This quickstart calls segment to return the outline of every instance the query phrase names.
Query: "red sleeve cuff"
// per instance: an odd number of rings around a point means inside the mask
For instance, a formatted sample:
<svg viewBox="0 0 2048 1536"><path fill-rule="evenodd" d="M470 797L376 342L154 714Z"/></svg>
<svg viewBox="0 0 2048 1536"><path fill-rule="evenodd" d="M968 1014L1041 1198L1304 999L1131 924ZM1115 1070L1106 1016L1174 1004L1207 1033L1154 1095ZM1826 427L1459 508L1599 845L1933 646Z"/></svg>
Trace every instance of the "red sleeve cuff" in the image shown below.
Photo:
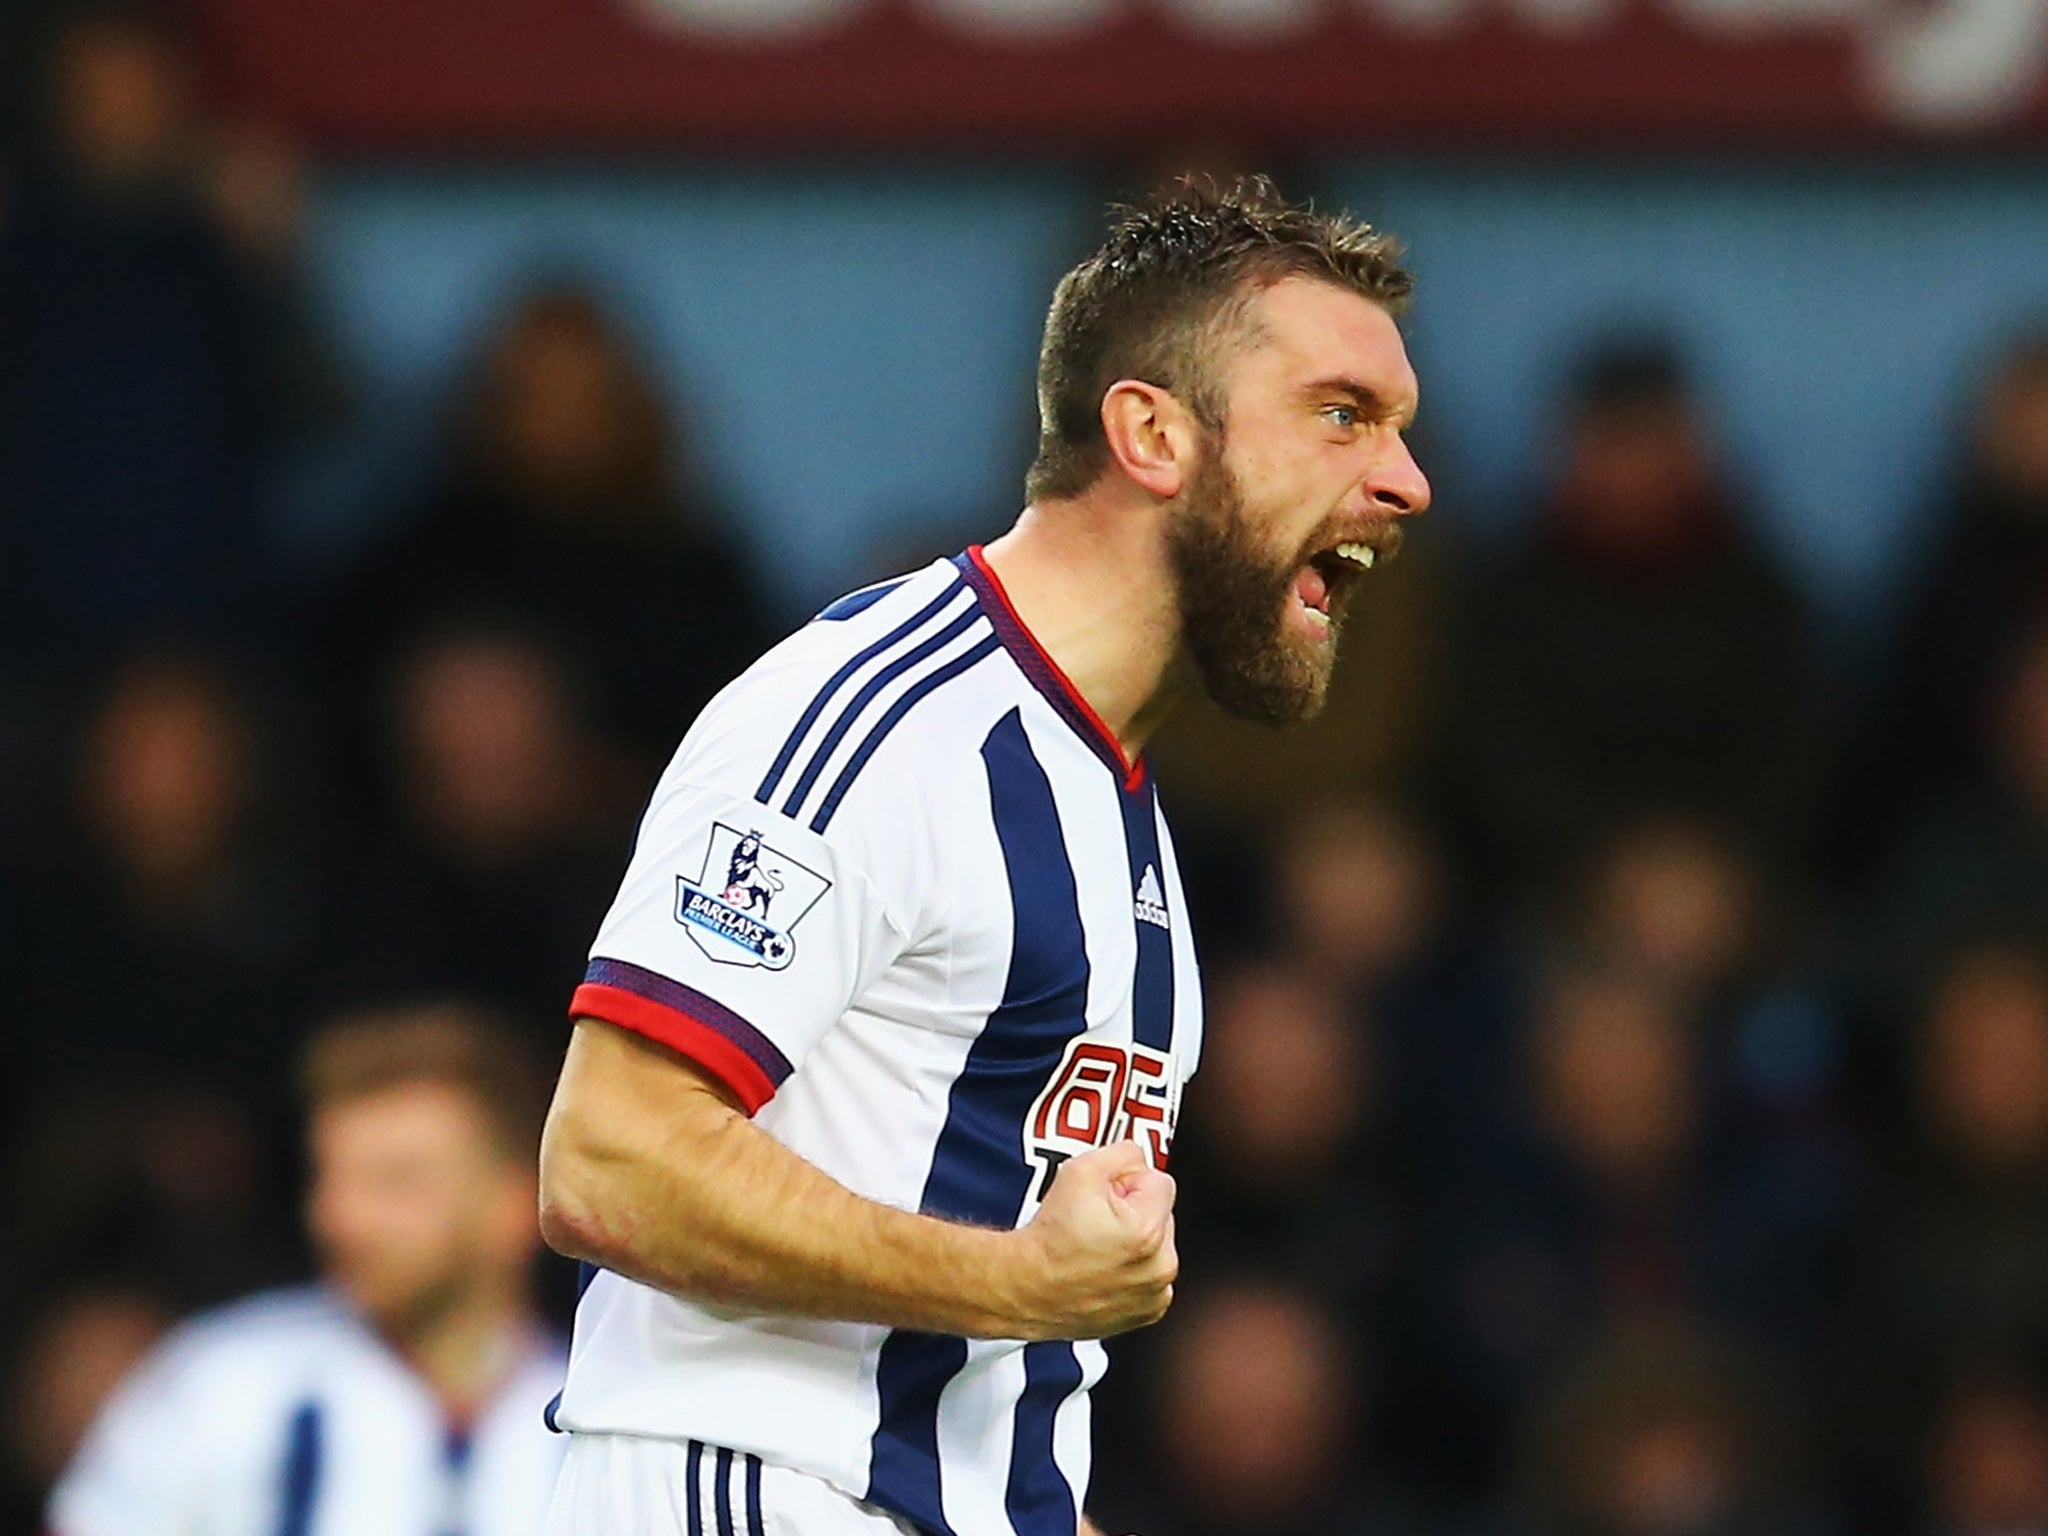
<svg viewBox="0 0 2048 1536"><path fill-rule="evenodd" d="M750 1116L757 1112L775 1093L776 1084L746 1052L708 1024L686 1013L617 987L587 982L578 986L571 1003L571 1015L598 1019L649 1038L673 1050L707 1070L734 1093Z"/></svg>

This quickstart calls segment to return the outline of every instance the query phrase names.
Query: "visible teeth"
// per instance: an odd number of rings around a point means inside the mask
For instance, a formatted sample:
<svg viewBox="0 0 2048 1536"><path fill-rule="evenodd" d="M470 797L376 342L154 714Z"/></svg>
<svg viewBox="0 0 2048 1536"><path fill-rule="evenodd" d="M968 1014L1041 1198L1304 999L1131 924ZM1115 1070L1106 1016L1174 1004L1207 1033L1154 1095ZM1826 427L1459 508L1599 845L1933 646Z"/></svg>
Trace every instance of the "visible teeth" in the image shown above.
<svg viewBox="0 0 2048 1536"><path fill-rule="evenodd" d="M1345 542L1336 547L1336 554L1366 570L1372 570L1376 560L1376 552L1372 546L1357 542Z"/></svg>
<svg viewBox="0 0 2048 1536"><path fill-rule="evenodd" d="M1325 611L1303 605L1303 611L1315 627L1328 628L1332 622L1330 617Z"/></svg>

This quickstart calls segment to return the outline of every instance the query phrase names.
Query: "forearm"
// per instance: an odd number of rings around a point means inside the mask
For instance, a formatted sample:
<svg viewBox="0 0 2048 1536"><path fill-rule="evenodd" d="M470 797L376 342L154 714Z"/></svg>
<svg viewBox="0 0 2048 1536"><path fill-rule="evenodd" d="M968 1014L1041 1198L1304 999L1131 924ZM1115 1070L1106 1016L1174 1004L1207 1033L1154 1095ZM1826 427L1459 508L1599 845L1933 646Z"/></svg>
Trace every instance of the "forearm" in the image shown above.
<svg viewBox="0 0 2048 1536"><path fill-rule="evenodd" d="M551 1243L564 1251L677 1295L743 1311L865 1322L973 1337L1041 1337L1044 1326L1016 1255L1017 1234L970 1227L893 1209L855 1195L716 1098L695 1070L670 1057L674 1073L648 1078L645 1054L660 1049L607 1026L579 1024L543 1149L543 1222ZM599 1118L563 1109L584 1101L614 1104L621 1084L662 1094L662 1102Z"/></svg>

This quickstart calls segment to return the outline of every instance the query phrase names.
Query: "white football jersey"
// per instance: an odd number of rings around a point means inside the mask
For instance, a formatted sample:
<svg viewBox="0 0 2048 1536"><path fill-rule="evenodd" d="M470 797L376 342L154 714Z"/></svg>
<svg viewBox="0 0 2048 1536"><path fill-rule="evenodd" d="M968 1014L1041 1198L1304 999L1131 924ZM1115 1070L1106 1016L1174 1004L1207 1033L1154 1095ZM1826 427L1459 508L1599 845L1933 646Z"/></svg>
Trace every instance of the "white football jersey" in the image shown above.
<svg viewBox="0 0 2048 1536"><path fill-rule="evenodd" d="M774 1137L862 1196L895 1207L1000 1228L1028 1221L1061 1161L1116 1139L1133 1139L1162 1167L1201 1035L1198 978L1174 856L1144 763L1135 765L1024 628L977 549L838 601L721 693L692 727L646 809L620 893L600 929L572 1010L661 1040L721 1076ZM567 1383L553 1422L566 1430L702 1441L813 1475L936 1536L1072 1536L1089 1475L1088 1391L1106 1365L1099 1343L971 1341L859 1324L770 1318L694 1304L605 1271L593 1273L578 1308Z"/></svg>
<svg viewBox="0 0 2048 1536"><path fill-rule="evenodd" d="M498 1392L469 1425L450 1424L428 1386L338 1298L321 1288L264 1295L190 1320L173 1331L111 1396L51 1497L48 1520L53 1536L535 1536L543 1527L562 1444L543 1424L543 1412L561 1379L562 1353L557 1342L536 1331Z"/></svg>

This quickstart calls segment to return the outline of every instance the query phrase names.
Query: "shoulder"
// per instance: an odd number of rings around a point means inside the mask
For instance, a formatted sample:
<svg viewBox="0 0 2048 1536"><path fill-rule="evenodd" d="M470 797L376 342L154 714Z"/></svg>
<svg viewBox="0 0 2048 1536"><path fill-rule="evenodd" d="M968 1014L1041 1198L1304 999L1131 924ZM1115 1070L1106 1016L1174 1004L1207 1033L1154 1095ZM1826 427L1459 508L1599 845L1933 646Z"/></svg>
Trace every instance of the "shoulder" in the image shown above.
<svg viewBox="0 0 2048 1536"><path fill-rule="evenodd" d="M958 570L949 559L858 591L827 606L819 615L763 654L712 700L685 737L670 770L692 782L752 792L785 776L768 772L787 752L793 755L810 732L829 730L854 697L974 602Z"/></svg>
<svg viewBox="0 0 2048 1536"><path fill-rule="evenodd" d="M973 587L957 561L941 560L917 572L862 589L830 604L814 620L769 652L714 700L686 738L671 765L665 788L687 785L746 798L821 835L840 820L841 807L879 760L887 760L884 778L895 785L943 783L972 762L1010 691L989 683L1011 669L988 665L1002 645ZM953 687L972 672L973 686Z"/></svg>
<svg viewBox="0 0 2048 1536"><path fill-rule="evenodd" d="M265 1381L295 1382L307 1362L355 1344L362 1327L337 1299L317 1286L269 1291L192 1317L174 1328L141 1367L137 1379L178 1395L216 1391L239 1401L260 1394Z"/></svg>
<svg viewBox="0 0 2048 1536"><path fill-rule="evenodd" d="M67 1530L159 1530L184 1507L178 1502L232 1472L260 1465L277 1440L286 1407L303 1395L310 1381L326 1380L336 1361L326 1345L356 1326L336 1301L316 1290L272 1292L194 1317L177 1327L125 1378L100 1411L55 1496ZM150 1523L120 1515L120 1511L152 1505Z"/></svg>
<svg viewBox="0 0 2048 1536"><path fill-rule="evenodd" d="M359 1332L361 1325L333 1292L314 1284L265 1291L195 1315L173 1329L166 1342L192 1349L218 1349L238 1346L260 1348L335 1338L339 1334Z"/></svg>
<svg viewBox="0 0 2048 1536"><path fill-rule="evenodd" d="M253 1532L273 1525L271 1492L292 1403L304 1400L310 1385L330 1382L337 1361L321 1342L341 1338L353 1322L334 1300L314 1290L270 1293L193 1318L174 1330L124 1381L101 1409L50 1499L51 1527L74 1536L166 1536L199 1529L222 1534Z"/></svg>

